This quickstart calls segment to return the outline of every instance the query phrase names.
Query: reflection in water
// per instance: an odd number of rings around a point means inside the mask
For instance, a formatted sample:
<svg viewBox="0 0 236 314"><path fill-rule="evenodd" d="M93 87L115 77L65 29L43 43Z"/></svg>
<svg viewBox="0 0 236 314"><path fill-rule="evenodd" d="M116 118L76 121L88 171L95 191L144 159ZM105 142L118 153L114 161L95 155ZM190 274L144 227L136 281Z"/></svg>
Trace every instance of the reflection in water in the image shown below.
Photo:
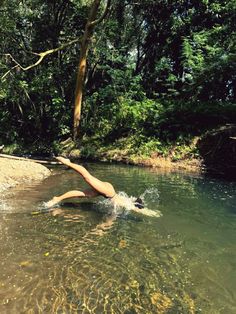
<svg viewBox="0 0 236 314"><path fill-rule="evenodd" d="M235 184L227 183L179 174L163 174L147 169L131 167L88 164L88 169L105 181L111 177L118 190L124 190L132 197L142 196L147 207L157 212L161 211L163 216L159 218L147 217L128 211L114 212L105 199L84 201L76 200L63 204L50 211L38 211L39 206L46 200L69 189L81 188L84 183L72 171L62 170L40 184L23 190L19 187L15 194L5 194L1 207L0 240L1 247L0 256L1 269L0 276L0 313L155 313L223 313L236 313L236 266L235 233L236 225L234 208L236 199Z"/></svg>

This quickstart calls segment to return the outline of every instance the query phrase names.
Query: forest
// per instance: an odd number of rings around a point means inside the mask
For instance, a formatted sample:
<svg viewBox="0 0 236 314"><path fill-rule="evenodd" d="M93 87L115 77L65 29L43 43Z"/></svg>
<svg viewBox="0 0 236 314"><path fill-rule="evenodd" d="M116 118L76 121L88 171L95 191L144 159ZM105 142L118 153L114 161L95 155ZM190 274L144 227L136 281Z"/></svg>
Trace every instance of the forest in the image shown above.
<svg viewBox="0 0 236 314"><path fill-rule="evenodd" d="M236 308L236 60L236 0L0 0L0 266L0 314L36 313L41 314L63 313L68 314L202 314L236 314Z"/></svg>
<svg viewBox="0 0 236 314"><path fill-rule="evenodd" d="M225 1L219 0L142 0L105 1L97 0L32 0L12 1L0 0L0 48L1 52L0 65L0 145L4 144L8 153L20 153L50 154L59 152L65 142L70 147L79 148L81 156L90 157L98 157L112 150L128 156L170 156L174 160L197 157L199 153L196 141L207 132L226 125L232 125L236 120L236 53L235 49L236 37L235 27L236 15L236 2L232 0ZM78 85L80 90L80 99L82 103L75 116ZM81 76L81 59L85 61Z"/></svg>

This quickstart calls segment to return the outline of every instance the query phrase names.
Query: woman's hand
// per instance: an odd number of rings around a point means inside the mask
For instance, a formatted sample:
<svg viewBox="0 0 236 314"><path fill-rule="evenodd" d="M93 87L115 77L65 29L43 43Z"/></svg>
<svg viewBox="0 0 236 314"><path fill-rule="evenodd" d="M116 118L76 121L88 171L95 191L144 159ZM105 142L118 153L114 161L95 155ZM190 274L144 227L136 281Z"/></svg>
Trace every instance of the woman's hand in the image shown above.
<svg viewBox="0 0 236 314"><path fill-rule="evenodd" d="M60 156L55 158L57 159L57 160L63 164L69 166L71 162L69 161L71 160Z"/></svg>

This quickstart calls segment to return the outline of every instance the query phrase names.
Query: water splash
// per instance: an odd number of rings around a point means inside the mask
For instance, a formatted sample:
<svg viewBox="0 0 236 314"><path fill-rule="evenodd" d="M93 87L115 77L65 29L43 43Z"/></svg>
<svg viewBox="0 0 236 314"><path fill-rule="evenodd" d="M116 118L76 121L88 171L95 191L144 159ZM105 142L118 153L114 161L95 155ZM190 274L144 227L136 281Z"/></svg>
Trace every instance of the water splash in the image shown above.
<svg viewBox="0 0 236 314"><path fill-rule="evenodd" d="M130 196L128 196L125 192L121 191L117 193L122 200L123 205L121 206L117 205L115 206L118 211L120 207L121 208L128 210L126 211L128 211L132 210L134 206L134 202L136 199L136 197Z"/></svg>
<svg viewBox="0 0 236 314"><path fill-rule="evenodd" d="M32 215L42 214L51 212L60 206L59 205L58 203L50 207L49 207L47 203L49 202L43 202L41 203L40 203L38 207L37 206L36 210L32 211L31 214Z"/></svg>
<svg viewBox="0 0 236 314"><path fill-rule="evenodd" d="M144 206L145 207L137 211L143 215L152 217L156 217L158 218L162 216L162 215L161 211L157 210L157 206L159 206L159 192L157 188L153 187L146 189L139 197L142 201Z"/></svg>
<svg viewBox="0 0 236 314"><path fill-rule="evenodd" d="M129 197L125 192L121 191L117 193L122 200L122 206L117 204L112 203L110 199L108 199L110 198L101 200L97 203L99 206L99 212L103 212L109 214L115 214L119 215L122 214L126 214L134 207L133 203L136 198L132 197L133 196Z"/></svg>
<svg viewBox="0 0 236 314"><path fill-rule="evenodd" d="M48 209L52 208L59 207L59 202L55 203L54 203L50 200L51 201L43 202L41 203L39 207L39 209Z"/></svg>
<svg viewBox="0 0 236 314"><path fill-rule="evenodd" d="M154 210L150 209L150 205L155 204L156 205L159 200L159 196L158 191L156 188L149 188L151 189L147 189L144 193L140 195L140 197L143 201L145 208L135 210L134 207L134 203L137 198L138 197L132 196L128 196L125 192L121 191L117 193L118 195L122 200L122 205L118 204L114 204L109 200L111 199L106 199L98 202L99 207L99 211L104 212L110 214L122 215L127 215L130 211L134 211L138 213L142 214L146 216L157 217L161 217L162 215L160 211L158 210Z"/></svg>
<svg viewBox="0 0 236 314"><path fill-rule="evenodd" d="M0 212L3 213L11 213L15 211L14 205L13 205L11 201L12 201L12 199L8 197L3 196L3 199L0 200Z"/></svg>
<svg viewBox="0 0 236 314"><path fill-rule="evenodd" d="M155 205L155 207L160 204L159 203L160 198L158 189L154 187L152 187L147 189L140 195L140 197L143 201L144 205L147 207L152 207L152 205Z"/></svg>

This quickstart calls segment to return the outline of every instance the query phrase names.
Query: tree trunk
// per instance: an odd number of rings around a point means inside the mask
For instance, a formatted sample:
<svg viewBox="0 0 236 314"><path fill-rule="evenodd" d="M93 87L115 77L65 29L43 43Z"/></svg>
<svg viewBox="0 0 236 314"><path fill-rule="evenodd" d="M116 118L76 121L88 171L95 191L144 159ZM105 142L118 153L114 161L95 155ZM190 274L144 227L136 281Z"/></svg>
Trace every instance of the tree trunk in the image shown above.
<svg viewBox="0 0 236 314"><path fill-rule="evenodd" d="M83 93L84 82L85 78L87 61L87 57L89 46L90 41L92 36L95 25L97 24L95 20L98 12L99 7L101 3L101 0L94 0L91 6L89 16L85 28L84 34L82 39L81 46L77 77L75 93L74 111L73 134L74 140L78 139L81 114L81 108ZM98 19L97 22L101 22Z"/></svg>

